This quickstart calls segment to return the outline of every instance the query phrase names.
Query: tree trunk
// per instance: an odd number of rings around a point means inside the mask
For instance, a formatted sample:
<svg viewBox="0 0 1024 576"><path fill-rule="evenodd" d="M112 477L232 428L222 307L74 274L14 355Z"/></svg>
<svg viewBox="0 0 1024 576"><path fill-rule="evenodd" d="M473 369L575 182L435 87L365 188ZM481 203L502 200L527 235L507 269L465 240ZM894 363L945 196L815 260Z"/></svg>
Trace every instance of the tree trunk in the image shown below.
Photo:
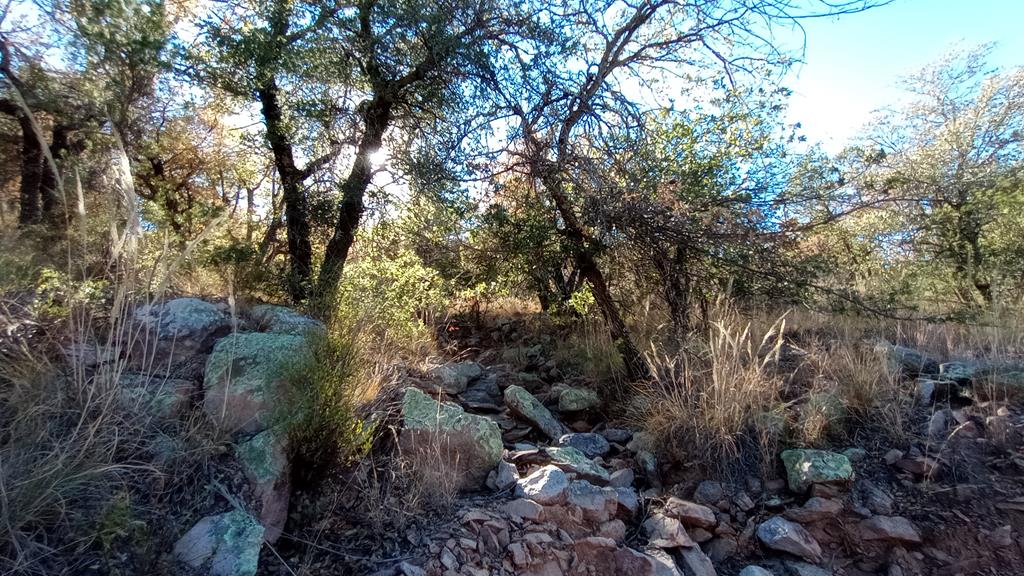
<svg viewBox="0 0 1024 576"><path fill-rule="evenodd" d="M655 257L654 264L661 278L664 299L668 307L674 333L678 341L682 342L692 329L690 310L691 279L687 265L687 256L685 247L681 244L668 251L672 253L671 259Z"/></svg>
<svg viewBox="0 0 1024 576"><path fill-rule="evenodd" d="M540 170L542 182L551 195L572 244L580 274L590 285L597 303L608 326L610 335L624 362L628 378L633 381L646 380L650 375L646 362L634 343L617 305L612 297L606 281L595 260L591 246L582 225L576 216L562 189L561 183L554 171L550 169Z"/></svg>
<svg viewBox="0 0 1024 576"><path fill-rule="evenodd" d="M267 139L273 153L275 165L280 177L284 203L290 266L290 275L288 287L291 300L296 304L307 299L312 271L312 256L308 204L302 185L305 176L297 167L294 159L293 144L287 130L279 98L279 90L276 80L272 79L257 91L262 107L262 113L267 129Z"/></svg>
<svg viewBox="0 0 1024 576"><path fill-rule="evenodd" d="M364 195L373 177L372 154L380 148L384 134L392 119L393 102L378 94L369 104L364 114L364 129L350 173L340 187L341 199L337 221L331 238L326 248L315 295L317 313L326 321L332 317L336 303L337 291L345 263L352 245L364 210Z"/></svg>
<svg viewBox="0 0 1024 576"><path fill-rule="evenodd" d="M40 193L44 170L44 157L42 145L32 125L32 120L22 112L18 116L22 134L21 170L19 225L25 225L39 223L41 214L41 200Z"/></svg>
<svg viewBox="0 0 1024 576"><path fill-rule="evenodd" d="M59 222L64 213L64 203L58 183L61 177L48 163L44 161L40 189L43 218L51 222ZM70 146L70 126L58 123L53 127L52 140L50 146L50 153L59 170L64 157Z"/></svg>

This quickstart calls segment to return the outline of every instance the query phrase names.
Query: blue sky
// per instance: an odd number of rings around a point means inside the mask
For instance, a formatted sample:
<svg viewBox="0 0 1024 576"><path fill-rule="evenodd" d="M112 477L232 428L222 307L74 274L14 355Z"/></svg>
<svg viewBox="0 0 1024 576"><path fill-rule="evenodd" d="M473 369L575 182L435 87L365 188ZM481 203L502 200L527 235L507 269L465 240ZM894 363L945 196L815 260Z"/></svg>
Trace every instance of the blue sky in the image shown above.
<svg viewBox="0 0 1024 576"><path fill-rule="evenodd" d="M895 102L902 95L896 83L900 77L936 60L958 42L967 47L987 42L998 42L990 63L1005 68L1024 65L1024 0L896 0L892 4L861 13L835 18L805 21L806 45L805 63L795 68L787 85L795 91L790 103L789 121L803 123L803 132L811 142L821 142L828 151L838 151L871 117L872 111Z"/></svg>

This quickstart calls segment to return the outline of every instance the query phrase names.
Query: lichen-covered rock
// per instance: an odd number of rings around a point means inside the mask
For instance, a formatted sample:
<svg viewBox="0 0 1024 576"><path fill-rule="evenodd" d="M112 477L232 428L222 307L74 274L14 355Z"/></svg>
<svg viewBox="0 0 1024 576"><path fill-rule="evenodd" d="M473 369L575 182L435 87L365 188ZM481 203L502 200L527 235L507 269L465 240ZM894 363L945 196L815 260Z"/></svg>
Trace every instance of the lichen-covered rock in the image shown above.
<svg viewBox="0 0 1024 576"><path fill-rule="evenodd" d="M245 512L235 510L214 516L209 516L202 519L187 532L174 546L173 555L176 559L209 576L252 576L256 574L260 549L263 541L264 530L257 520Z"/></svg>
<svg viewBox="0 0 1024 576"><path fill-rule="evenodd" d="M780 516L774 516L757 527L757 535L763 544L771 549L790 553L814 562L820 562L822 553L820 546L814 538L800 525L785 519Z"/></svg>
<svg viewBox="0 0 1024 576"><path fill-rule="evenodd" d="M525 389L517 385L507 387L504 393L505 403L514 416L523 420L538 428L552 440L556 440L568 431L565 428L538 399Z"/></svg>
<svg viewBox="0 0 1024 576"><path fill-rule="evenodd" d="M146 333L136 341L134 355L162 368L176 365L179 361L186 360L198 353L206 353L216 340L227 334L231 329L230 319L215 305L196 298L179 298L168 301L139 307L134 312L135 321L142 325Z"/></svg>
<svg viewBox="0 0 1024 576"><path fill-rule="evenodd" d="M469 383L479 378L483 373L482 367L477 362L450 363L430 369L430 373L436 380L424 383L424 387L431 393L438 393L443 392L450 395L459 394L466 391Z"/></svg>
<svg viewBox="0 0 1024 576"><path fill-rule="evenodd" d="M174 379L155 377L139 374L123 374L119 380L121 401L125 406L151 414L159 418L172 418L182 415L187 409L196 386L192 381L181 379Z"/></svg>
<svg viewBox="0 0 1024 576"><path fill-rule="evenodd" d="M585 479L604 485L608 484L610 480L610 473L605 469L588 458L581 452L573 447L554 447L546 449L547 454L551 457L552 463L567 472L574 473Z"/></svg>
<svg viewBox="0 0 1024 576"><path fill-rule="evenodd" d="M848 458L844 455L828 451L809 449L790 449L782 452L781 457L786 469L788 485L791 491L802 494L814 484L834 485L843 486L849 484L853 477L853 469Z"/></svg>
<svg viewBox="0 0 1024 576"><path fill-rule="evenodd" d="M946 379L951 380L962 385L970 385L982 372L982 365L978 361L953 361L944 363L939 365L939 375Z"/></svg>
<svg viewBox="0 0 1024 576"><path fill-rule="evenodd" d="M601 402L597 393L591 389L578 387L566 387L560 394L558 398L558 410L564 412L576 412L594 409L600 406Z"/></svg>
<svg viewBox="0 0 1024 576"><path fill-rule="evenodd" d="M937 375L940 370L937 360L915 349L898 345L894 345L884 341L880 341L875 346L875 351L885 357L888 369L892 372L902 372L910 376L925 375Z"/></svg>
<svg viewBox="0 0 1024 576"><path fill-rule="evenodd" d="M326 329L323 323L300 313L288 307L268 304L261 304L251 308L249 312L250 317L258 323L264 332L298 335L305 335L312 331L323 333Z"/></svg>
<svg viewBox="0 0 1024 576"><path fill-rule="evenodd" d="M309 356L305 337L287 334L259 333L233 334L221 339L215 345L206 365L204 383L204 412L223 429L233 432L240 431L251 433L265 429L275 402L279 399L285 383L284 379L289 369L304 361Z"/></svg>
<svg viewBox="0 0 1024 576"><path fill-rule="evenodd" d="M492 419L467 413L455 404L438 402L419 389L406 388L402 405L403 428L400 438L400 444L407 455L427 460L437 466L443 466L458 479L459 488L466 489L478 487L501 459L503 448L500 430Z"/></svg>
<svg viewBox="0 0 1024 576"><path fill-rule="evenodd" d="M265 530L264 536L266 541L273 544L280 535L287 518L290 494L290 468L284 441L274 429L269 429L256 435L238 446L236 453L257 500L260 504L259 519Z"/></svg>

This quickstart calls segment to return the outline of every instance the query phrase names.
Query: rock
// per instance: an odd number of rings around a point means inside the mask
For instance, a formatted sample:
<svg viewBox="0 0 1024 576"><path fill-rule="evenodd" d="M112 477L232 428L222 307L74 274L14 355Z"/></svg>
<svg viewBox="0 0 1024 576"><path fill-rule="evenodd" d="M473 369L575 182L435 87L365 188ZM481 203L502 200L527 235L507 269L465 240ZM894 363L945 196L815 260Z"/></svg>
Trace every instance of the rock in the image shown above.
<svg viewBox="0 0 1024 576"><path fill-rule="evenodd" d="M705 546L704 551L713 562L718 563L723 562L734 556L738 550L738 545L736 541L730 537L717 537L712 540Z"/></svg>
<svg viewBox="0 0 1024 576"><path fill-rule="evenodd" d="M480 377L474 382L470 384L467 388L459 397L464 403L482 405L486 404L491 405L499 405L502 401L501 392L497 382L497 376L494 374L489 374Z"/></svg>
<svg viewBox="0 0 1024 576"><path fill-rule="evenodd" d="M863 485L864 504L871 513L887 516L892 514L894 510L894 499L890 494L873 483L865 481Z"/></svg>
<svg viewBox="0 0 1024 576"><path fill-rule="evenodd" d="M519 498L505 503L501 508L502 511L517 521L527 520L537 522L541 519L543 512L543 507L535 501L523 498Z"/></svg>
<svg viewBox="0 0 1024 576"><path fill-rule="evenodd" d="M904 346L894 345L884 342L879 342L874 349L886 357L890 372L896 372L901 371L910 376L939 374L939 365L937 361L921 352Z"/></svg>
<svg viewBox="0 0 1024 576"><path fill-rule="evenodd" d="M632 515L627 503L620 515L619 495L615 489L595 486L583 480L578 480L570 483L566 496L566 502L569 506L578 508L582 513L582 520L595 525L608 521L618 516L628 518Z"/></svg>
<svg viewBox="0 0 1024 576"><path fill-rule="evenodd" d="M633 436L632 432L625 429L607 428L600 432L609 442L613 442L619 444L627 444Z"/></svg>
<svg viewBox="0 0 1024 576"><path fill-rule="evenodd" d="M665 514L680 521L687 526L693 526L703 528L713 528L719 523L713 510L703 505L683 500L675 497L670 497L665 505Z"/></svg>
<svg viewBox="0 0 1024 576"><path fill-rule="evenodd" d="M572 433L563 435L558 440L559 446L568 446L578 450L588 457L592 458L605 455L611 450L608 442L604 437L599 434L593 433Z"/></svg>
<svg viewBox="0 0 1024 576"><path fill-rule="evenodd" d="M935 401L936 381L931 379L919 378L915 382L915 398L916 402L922 405L930 405Z"/></svg>
<svg viewBox="0 0 1024 576"><path fill-rule="evenodd" d="M933 413L929 420L927 428L927 436L933 439L937 439L944 435L949 425L950 418L948 415L946 410L940 410Z"/></svg>
<svg viewBox="0 0 1024 576"><path fill-rule="evenodd" d="M635 476L632 470L628 468L623 468L612 473L608 484L613 487L627 487L632 486L635 480Z"/></svg>
<svg viewBox="0 0 1024 576"><path fill-rule="evenodd" d="M602 485L607 485L610 480L610 474L602 467L586 457L583 453L573 447L553 447L546 449L546 453L551 457L553 464L568 472L577 474L581 477Z"/></svg>
<svg viewBox="0 0 1024 576"><path fill-rule="evenodd" d="M745 491L741 491L732 498L733 504L740 510L744 512L749 512L757 505Z"/></svg>
<svg viewBox="0 0 1024 576"><path fill-rule="evenodd" d="M587 388L573 387L568 387L562 391L558 398L558 409L562 412L574 412L594 409L600 406L601 402L598 394L594 391Z"/></svg>
<svg viewBox="0 0 1024 576"><path fill-rule="evenodd" d="M795 493L804 493L814 484L841 486L849 484L853 477L852 467L847 457L841 454L821 450L803 449L792 449L781 452L781 458L787 471L788 488Z"/></svg>
<svg viewBox="0 0 1024 576"><path fill-rule="evenodd" d="M868 541L876 541L880 540L911 544L918 544L922 542L921 537L911 522L905 518L896 516L876 516L863 520L858 525L861 538Z"/></svg>
<svg viewBox="0 0 1024 576"><path fill-rule="evenodd" d="M756 532L758 537L764 545L771 549L790 553L813 562L820 562L822 551L816 540L800 525L789 521L780 516L775 516L759 525Z"/></svg>
<svg viewBox="0 0 1024 576"><path fill-rule="evenodd" d="M725 489L721 482L706 480L699 483L694 494L693 499L700 504L712 505L716 504L725 498Z"/></svg>
<svg viewBox="0 0 1024 576"><path fill-rule="evenodd" d="M232 432L254 433L263 430L272 416L271 408L276 406L287 383L288 374L309 357L305 339L296 335L263 333L233 334L217 341L206 363L204 382L204 411L222 429Z"/></svg>
<svg viewBox="0 0 1024 576"><path fill-rule="evenodd" d="M642 432L635 432L625 448L633 452L650 451L656 448L656 442L654 437L649 433L641 431Z"/></svg>
<svg viewBox="0 0 1024 576"><path fill-rule="evenodd" d="M469 383L479 378L483 372L482 368L477 362L461 362L457 363L451 363L436 367L430 370L430 375L437 379L425 384L428 392L435 393L443 393L451 395L459 394L466 391Z"/></svg>
<svg viewBox="0 0 1024 576"><path fill-rule="evenodd" d="M589 537L575 541L574 550L577 560L572 569L572 574L586 574L596 576L628 575L633 576L682 576L669 558L662 557L652 550L649 555L626 547L618 547L614 540L598 537ZM549 570L543 574L553 574L569 573L554 570Z"/></svg>
<svg viewBox="0 0 1024 576"><path fill-rule="evenodd" d="M619 543L625 541L627 533L627 528L624 522L618 519L612 519L600 525L598 529L597 535L603 537L611 539Z"/></svg>
<svg viewBox="0 0 1024 576"><path fill-rule="evenodd" d="M175 559L210 576L252 576L256 574L260 550L264 536L264 529L255 518L244 512L235 510L217 515L205 517L195 524L175 545L172 552Z"/></svg>
<svg viewBox="0 0 1024 576"><path fill-rule="evenodd" d="M196 298L177 298L160 303L142 306L136 309L134 313L135 320L154 333L157 339L172 346L175 357L206 351L216 340L229 332L231 326L230 319L215 305Z"/></svg>
<svg viewBox="0 0 1024 576"><path fill-rule="evenodd" d="M751 565L746 567L740 571L738 576L775 576L772 572L759 566Z"/></svg>
<svg viewBox="0 0 1024 576"><path fill-rule="evenodd" d="M884 461L889 465L894 465L898 461L903 458L904 454L903 452L897 449L890 449L883 457Z"/></svg>
<svg viewBox="0 0 1024 576"><path fill-rule="evenodd" d="M507 387L504 393L505 403L513 415L525 421L541 430L552 440L556 440L566 433L565 428L538 399L520 386L514 385Z"/></svg>
<svg viewBox="0 0 1024 576"><path fill-rule="evenodd" d="M285 443L274 429L269 429L254 436L237 447L236 456L242 467L260 505L259 520L264 528L264 537L267 542L273 544L279 537L287 519L290 494L290 466L287 458Z"/></svg>
<svg viewBox="0 0 1024 576"><path fill-rule="evenodd" d="M833 571L826 569L803 562L786 561L785 566L787 571L790 576L833 576Z"/></svg>
<svg viewBox="0 0 1024 576"><path fill-rule="evenodd" d="M504 460L499 460L497 467L495 481L497 490L504 490L515 485L519 478L518 470L515 465Z"/></svg>
<svg viewBox="0 0 1024 576"><path fill-rule="evenodd" d="M123 374L119 380L119 389L122 403L127 407L140 410L162 419L169 419L181 416L188 410L192 395L197 386L191 381L182 379L168 379L140 374Z"/></svg>
<svg viewBox="0 0 1024 576"><path fill-rule="evenodd" d="M405 561L404 561L399 564L397 568L401 575L402 576L427 576L427 572L422 568Z"/></svg>
<svg viewBox="0 0 1024 576"><path fill-rule="evenodd" d="M867 451L861 448L857 447L850 447L843 451L843 455L852 463L857 463L865 460L867 456Z"/></svg>
<svg viewBox="0 0 1024 576"><path fill-rule="evenodd" d="M651 452L647 450L639 450L636 454L634 459L650 485L655 488L660 488L662 484L660 473L656 456Z"/></svg>
<svg viewBox="0 0 1024 576"><path fill-rule="evenodd" d="M945 378L962 385L970 385L974 379L980 375L982 368L980 363L973 361L953 361L945 363L939 365L939 374Z"/></svg>
<svg viewBox="0 0 1024 576"><path fill-rule="evenodd" d="M716 571L712 562L699 547L694 546L687 548L682 548L678 552L682 565L686 568L685 573L697 576L716 576Z"/></svg>
<svg viewBox="0 0 1024 576"><path fill-rule="evenodd" d="M938 461L932 458L925 456L918 456L914 457L901 459L896 462L895 466L905 471L920 477L929 477L939 470L940 465Z"/></svg>
<svg viewBox="0 0 1024 576"><path fill-rule="evenodd" d="M992 531L989 535L990 543L996 548L1008 548L1014 544L1012 525L1004 525Z"/></svg>
<svg viewBox="0 0 1024 576"><path fill-rule="evenodd" d="M306 335L310 332L326 333L326 329L323 323L304 315L284 306L266 304L262 304L250 308L249 316L261 326L262 331L276 333L299 335Z"/></svg>
<svg viewBox="0 0 1024 576"><path fill-rule="evenodd" d="M843 509L843 504L836 500L817 497L811 497L802 507L788 510L784 514L785 518L801 523L810 523L832 518L836 517Z"/></svg>
<svg viewBox="0 0 1024 576"><path fill-rule="evenodd" d="M549 505L560 504L565 500L569 486L569 479L561 469L553 465L548 465L542 467L518 481L515 490L516 497L529 499L543 505Z"/></svg>
<svg viewBox="0 0 1024 576"><path fill-rule="evenodd" d="M679 520L659 513L653 513L642 525L648 537L650 545L660 548L671 548L696 546L695 542L691 539Z"/></svg>
<svg viewBox="0 0 1024 576"><path fill-rule="evenodd" d="M440 403L418 389L410 387L405 390L402 406L403 429L399 438L403 453L419 460L425 465L442 466L456 477L460 490L478 487L501 459L503 446L500 430L493 420L485 417L466 413L461 407L450 403Z"/></svg>

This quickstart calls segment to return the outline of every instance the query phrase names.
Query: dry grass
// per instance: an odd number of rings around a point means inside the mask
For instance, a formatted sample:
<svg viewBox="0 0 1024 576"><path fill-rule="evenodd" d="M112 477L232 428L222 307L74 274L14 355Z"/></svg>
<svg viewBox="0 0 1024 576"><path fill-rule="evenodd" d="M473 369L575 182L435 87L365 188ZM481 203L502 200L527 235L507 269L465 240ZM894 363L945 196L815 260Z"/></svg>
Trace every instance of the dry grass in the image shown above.
<svg viewBox="0 0 1024 576"><path fill-rule="evenodd" d="M699 462L707 468L727 471L737 464L767 467L782 430L782 406L779 394L782 382L773 369L781 351L784 318L765 326L745 319L724 300L717 305L707 340L692 339L683 350L666 352L653 350L648 354L653 380L637 388L637 401L633 411L635 418L672 460L680 462Z"/></svg>

